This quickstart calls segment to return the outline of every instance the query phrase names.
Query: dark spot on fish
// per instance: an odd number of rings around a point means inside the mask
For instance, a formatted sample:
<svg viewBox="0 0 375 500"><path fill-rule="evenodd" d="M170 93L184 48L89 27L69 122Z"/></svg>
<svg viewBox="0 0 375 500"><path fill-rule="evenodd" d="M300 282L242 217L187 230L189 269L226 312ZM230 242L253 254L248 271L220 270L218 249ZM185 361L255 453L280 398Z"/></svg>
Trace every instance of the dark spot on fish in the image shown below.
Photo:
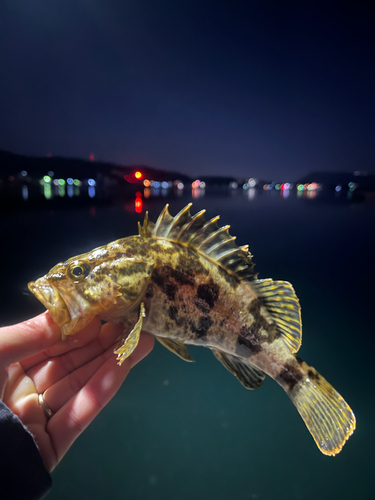
<svg viewBox="0 0 375 500"><path fill-rule="evenodd" d="M251 340L255 337L254 336L255 329L253 324L251 327L245 325L241 327L240 332L240 336L244 337L250 340Z"/></svg>
<svg viewBox="0 0 375 500"><path fill-rule="evenodd" d="M171 277L175 280L177 284L184 285L193 286L195 282L193 277L185 273L172 268L169 268L169 273Z"/></svg>
<svg viewBox="0 0 375 500"><path fill-rule="evenodd" d="M177 286L172 282L169 282L165 283L165 286L163 290L169 299L169 300L173 301L175 297L175 294L177 290Z"/></svg>
<svg viewBox="0 0 375 500"><path fill-rule="evenodd" d="M168 311L169 317L173 320L175 320L177 316L178 310L178 308L174 306L170 306Z"/></svg>
<svg viewBox="0 0 375 500"><path fill-rule="evenodd" d="M308 375L309 379L314 380L312 381L316 380L315 381L319 379L320 378L319 374L315 371L311 369L308 370Z"/></svg>
<svg viewBox="0 0 375 500"><path fill-rule="evenodd" d="M162 290L162 292L166 294L168 298L173 302L177 288L176 284L171 281L170 276L164 272L162 272L162 268L156 268L153 272L151 278L154 283Z"/></svg>
<svg viewBox="0 0 375 500"><path fill-rule="evenodd" d="M289 390L292 390L298 382L302 380L303 376L299 367L294 365L290 363L286 363L284 368L276 378L276 380L282 382L282 385L287 385Z"/></svg>
<svg viewBox="0 0 375 500"><path fill-rule="evenodd" d="M197 325L192 321L189 323L191 331L195 334L197 338L201 338L205 336L207 333L208 329L212 326L213 322L213 320L208 316L201 316L198 321L198 325Z"/></svg>
<svg viewBox="0 0 375 500"><path fill-rule="evenodd" d="M219 294L219 288L216 284L212 283L213 284L203 284L198 286L197 292L197 296L200 300L201 299L207 303L211 310L214 306L216 301L217 301Z"/></svg>
<svg viewBox="0 0 375 500"><path fill-rule="evenodd" d="M262 348L260 344L256 342L252 341L241 335L238 335L237 340L237 346L240 348L236 348L236 351L240 354L243 350L243 346L244 346L250 350L252 354L256 354L262 350Z"/></svg>
<svg viewBox="0 0 375 500"><path fill-rule="evenodd" d="M178 313L178 308L175 306L170 306L168 310L168 314L171 320L172 320L177 324L175 325L180 326L184 323L184 319Z"/></svg>
<svg viewBox="0 0 375 500"><path fill-rule="evenodd" d="M154 291L152 283L149 283L146 290L145 294L145 298L150 299L152 299L154 295Z"/></svg>
<svg viewBox="0 0 375 500"><path fill-rule="evenodd" d="M295 358L299 365L300 363L300 365L305 362L300 358L301 357L295 356Z"/></svg>
<svg viewBox="0 0 375 500"><path fill-rule="evenodd" d="M202 312L206 314L210 311L210 308L206 302L200 298L196 296L195 298L194 296L194 303L197 308Z"/></svg>

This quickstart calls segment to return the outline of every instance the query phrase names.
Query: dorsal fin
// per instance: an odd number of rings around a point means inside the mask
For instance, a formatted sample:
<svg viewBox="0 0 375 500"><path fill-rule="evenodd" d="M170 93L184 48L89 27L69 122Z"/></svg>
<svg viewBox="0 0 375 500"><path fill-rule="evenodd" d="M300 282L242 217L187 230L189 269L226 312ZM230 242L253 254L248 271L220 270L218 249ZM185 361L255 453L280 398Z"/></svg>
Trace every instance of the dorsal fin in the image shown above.
<svg viewBox="0 0 375 500"><path fill-rule="evenodd" d="M148 220L148 212L146 214L143 226L139 225L139 234L144 237L163 239L175 242L193 248L227 270L235 274L240 278L246 280L253 280L258 277L254 272L254 264L247 245L239 247L234 242L235 238L229 234L230 225L219 227L217 223L219 215L206 222L204 217L205 209L192 216L190 212L191 203L186 206L173 218L169 213L167 204L154 224Z"/></svg>

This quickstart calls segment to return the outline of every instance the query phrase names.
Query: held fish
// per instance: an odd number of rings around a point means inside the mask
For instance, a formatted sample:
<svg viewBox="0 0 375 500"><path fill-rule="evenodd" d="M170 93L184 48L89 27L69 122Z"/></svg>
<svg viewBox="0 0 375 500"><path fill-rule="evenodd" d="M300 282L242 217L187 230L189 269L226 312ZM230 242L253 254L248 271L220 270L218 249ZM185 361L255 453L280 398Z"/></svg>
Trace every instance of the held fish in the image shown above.
<svg viewBox="0 0 375 500"><path fill-rule="evenodd" d="M186 361L193 361L185 345L198 345L210 348L218 360L248 389L255 389L261 386L267 373L283 388L297 409L321 452L327 455L337 455L355 428L356 421L352 410L338 392L312 367L295 355L301 345L301 317L299 301L290 282L258 279L248 246L238 247L229 233L229 226L218 227L218 216L206 222L203 210L191 217L189 204L174 217L169 214L167 204L155 223L150 222L147 213L143 225L139 224L139 235L118 240L57 264L49 273L27 286L45 306L61 329L63 338L79 331L96 315L106 321L121 325L124 329L118 348L114 351L120 365L136 348L142 330L153 334L160 343Z"/></svg>

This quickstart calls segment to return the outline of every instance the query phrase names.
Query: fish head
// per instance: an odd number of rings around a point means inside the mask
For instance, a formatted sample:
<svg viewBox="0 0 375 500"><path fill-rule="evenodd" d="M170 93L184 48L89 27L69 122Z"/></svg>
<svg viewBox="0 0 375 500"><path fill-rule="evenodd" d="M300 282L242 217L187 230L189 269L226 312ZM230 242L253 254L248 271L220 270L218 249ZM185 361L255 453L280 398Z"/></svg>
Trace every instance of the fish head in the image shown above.
<svg viewBox="0 0 375 500"><path fill-rule="evenodd" d="M119 241L102 247L59 263L55 266L44 276L28 284L28 288L43 304L47 308L55 322L60 326L63 338L68 335L78 332L97 315L101 318L115 323L138 304L150 277L153 264L142 258L137 257L134 253L119 248Z"/></svg>

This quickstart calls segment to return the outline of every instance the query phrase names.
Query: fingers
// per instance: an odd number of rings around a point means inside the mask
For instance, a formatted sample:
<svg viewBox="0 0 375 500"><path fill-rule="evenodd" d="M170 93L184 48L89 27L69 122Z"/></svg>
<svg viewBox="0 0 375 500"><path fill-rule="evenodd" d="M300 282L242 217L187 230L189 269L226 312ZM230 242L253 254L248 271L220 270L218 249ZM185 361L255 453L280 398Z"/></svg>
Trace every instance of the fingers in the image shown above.
<svg viewBox="0 0 375 500"><path fill-rule="evenodd" d="M50 420L47 425L47 429L50 435L58 461L60 460L78 436L91 422L99 412L110 400L116 393L132 367L150 352L153 346L154 340L149 334L142 334L138 347L130 357L120 366L118 366L114 355L107 355L103 355L104 364L98 369L94 361L91 366L92 376L87 380L90 370L86 371L82 370L81 377L81 383L85 383L81 390L69 399L63 406ZM46 404L51 404L48 400Z"/></svg>
<svg viewBox="0 0 375 500"><path fill-rule="evenodd" d="M65 340L58 339L60 340L51 347L50 346L37 354L26 359L22 359L22 365L25 371L47 359L58 356L73 349L76 349L89 343L92 339L96 337L100 331L101 323L98 317L95 317L92 321L85 326L81 331L76 334L67 336Z"/></svg>
<svg viewBox="0 0 375 500"><path fill-rule="evenodd" d="M63 378L70 373L94 359L103 353L111 346L113 346L116 340L120 335L122 331L121 327L116 326L112 324L107 324L102 327L99 335L97 335L97 324L92 330L90 337L93 333L97 336L86 345L79 347L59 356L45 360L27 370L27 374L34 380L38 393L43 393L48 388ZM28 360L21 362L24 369L28 364ZM88 338L88 334L84 332L85 338Z"/></svg>
<svg viewBox="0 0 375 500"><path fill-rule="evenodd" d="M61 336L61 332L59 326L54 323L49 313L46 312L42 314L24 322L14 325L0 328L0 365L6 367L15 362L49 348L58 342Z"/></svg>
<svg viewBox="0 0 375 500"><path fill-rule="evenodd" d="M72 397L81 390L90 379L108 359L112 358L117 359L113 351L115 346L113 343L109 343L110 347L94 359L75 370L49 387L44 391L38 389L38 393L44 392L44 399L53 412L55 413ZM140 342L130 359L130 369L149 353L153 345L153 338L147 334L142 334L142 342Z"/></svg>

